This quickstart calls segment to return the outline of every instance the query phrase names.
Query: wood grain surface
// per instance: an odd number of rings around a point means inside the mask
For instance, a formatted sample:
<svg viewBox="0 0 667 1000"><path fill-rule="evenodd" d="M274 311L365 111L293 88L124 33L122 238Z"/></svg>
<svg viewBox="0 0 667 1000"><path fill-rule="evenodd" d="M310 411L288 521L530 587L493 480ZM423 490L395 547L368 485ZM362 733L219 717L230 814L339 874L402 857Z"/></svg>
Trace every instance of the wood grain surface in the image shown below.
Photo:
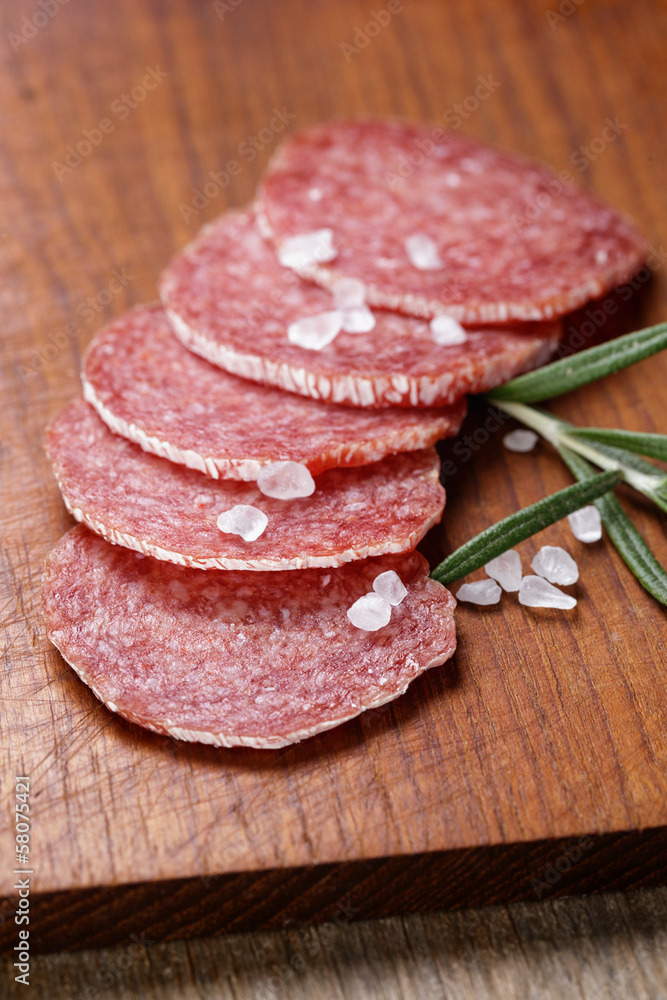
<svg viewBox="0 0 667 1000"><path fill-rule="evenodd" d="M288 927L281 931L163 943L141 933L118 948L41 956L34 960L29 995L39 1000L340 1000L578 1000L667 1000L667 890L657 889L627 894L613 894L444 914L422 915L354 923L343 916L314 928ZM9 960L0 960L0 981L9 983L3 997L12 1000L25 996L25 987L11 982Z"/></svg>
<svg viewBox="0 0 667 1000"><path fill-rule="evenodd" d="M394 114L458 126L468 134L545 159L633 216L652 242L652 268L629 289L621 316L624 329L667 317L664 89L665 4L581 2L567 16L546 0L404 1L381 29L364 29L373 20L368 5L350 0L329 4L260 0L155 4L147 0L66 4L37 28L32 4L8 0L0 7L0 155L2 350L1 470L4 669L0 680L1 738L0 895L13 896L13 775L31 775L33 904L42 908L33 939L44 949L117 941L148 925L168 936L203 933L200 902L208 899L206 931L224 926L279 925L286 919L332 918L343 892L363 914L465 904L474 888L476 903L537 896L534 880L584 836L592 844L549 885L548 895L661 879L667 823L667 700L664 689L667 614L641 590L606 543L581 551L582 578L576 612L530 611L509 599L486 612L463 606L458 613L459 649L453 662L423 677L395 704L298 746L271 753L185 745L143 731L109 714L48 644L39 610L39 581L44 555L70 524L42 452L42 427L64 402L77 393L80 355L98 325L135 303L153 299L158 271L207 219L251 199L262 168L284 132L338 114ZM528 457L504 453L480 403L465 429L469 441L448 452L454 466L444 527L429 541L431 554L448 551L492 521L570 481L546 446ZM558 401L553 409L578 422L665 431L667 363L659 358ZM667 557L664 520L627 493L622 499L664 563ZM568 321L568 342L575 348L599 333L599 313ZM566 528L557 525L523 547L525 565L541 543L575 545ZM2 945L14 946L11 897L3 905ZM116 906L127 921L121 931L109 916ZM76 935L62 913L78 913Z"/></svg>

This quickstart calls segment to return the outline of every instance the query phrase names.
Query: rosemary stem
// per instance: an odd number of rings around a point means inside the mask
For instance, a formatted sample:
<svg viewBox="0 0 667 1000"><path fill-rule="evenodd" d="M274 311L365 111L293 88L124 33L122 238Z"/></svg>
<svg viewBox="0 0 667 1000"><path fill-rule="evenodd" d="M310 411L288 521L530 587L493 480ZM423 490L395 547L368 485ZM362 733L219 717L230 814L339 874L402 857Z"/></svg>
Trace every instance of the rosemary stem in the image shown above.
<svg viewBox="0 0 667 1000"><path fill-rule="evenodd" d="M555 418L549 416L523 403L505 401L493 397L492 405L514 417L521 422L535 430L556 447L559 437L560 422Z"/></svg>
<svg viewBox="0 0 667 1000"><path fill-rule="evenodd" d="M567 433L568 424L522 403L505 401L493 398L493 405L514 417L537 432L557 449L565 447L587 459L606 471L620 471L626 483L653 500L656 487L665 478L656 472L656 476L650 476L628 467L618 460L597 450L593 444Z"/></svg>

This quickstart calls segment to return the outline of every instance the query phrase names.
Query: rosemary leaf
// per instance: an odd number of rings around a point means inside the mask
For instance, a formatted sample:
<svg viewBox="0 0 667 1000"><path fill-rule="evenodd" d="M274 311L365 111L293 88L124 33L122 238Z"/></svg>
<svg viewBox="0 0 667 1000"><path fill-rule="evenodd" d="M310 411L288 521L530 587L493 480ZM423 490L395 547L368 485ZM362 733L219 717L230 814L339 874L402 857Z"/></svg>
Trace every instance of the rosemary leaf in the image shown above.
<svg viewBox="0 0 667 1000"><path fill-rule="evenodd" d="M667 323L662 323L588 349L569 357L558 360L508 382L491 393L489 399L529 403L552 398L618 371L667 348Z"/></svg>
<svg viewBox="0 0 667 1000"><path fill-rule="evenodd" d="M584 482L574 484L513 514L490 527L452 553L432 571L431 577L444 584L458 580L542 529L560 520L574 511L592 502L606 493L622 480L621 472L611 471L595 475Z"/></svg>
<svg viewBox="0 0 667 1000"><path fill-rule="evenodd" d="M600 513L602 521L613 544L630 570L647 592L663 605L667 605L667 573L655 557L642 536L634 526L613 494L608 493L594 501ZM572 473L580 482L589 481L596 476L594 471L586 460L565 448L559 448L560 455Z"/></svg>
<svg viewBox="0 0 667 1000"><path fill-rule="evenodd" d="M659 480L666 478L664 471L642 458L635 453L624 448L601 442L591 441L595 451L624 467L635 471L647 476L652 476ZM570 437L574 426L563 422L563 428L568 437ZM577 434L572 435L579 440L588 440L586 435Z"/></svg>
<svg viewBox="0 0 667 1000"><path fill-rule="evenodd" d="M582 428L568 427L568 434L572 436L580 436L595 442L618 447L637 454L663 461L667 461L667 435L633 432L625 430L608 428Z"/></svg>

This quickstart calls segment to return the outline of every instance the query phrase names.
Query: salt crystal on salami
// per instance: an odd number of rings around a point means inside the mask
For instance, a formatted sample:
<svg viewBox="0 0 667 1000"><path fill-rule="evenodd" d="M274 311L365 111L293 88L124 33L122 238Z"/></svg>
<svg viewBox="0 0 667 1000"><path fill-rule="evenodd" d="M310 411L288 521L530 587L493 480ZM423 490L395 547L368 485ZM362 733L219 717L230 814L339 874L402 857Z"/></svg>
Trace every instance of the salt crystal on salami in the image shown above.
<svg viewBox="0 0 667 1000"><path fill-rule="evenodd" d="M343 315L342 329L349 333L365 333L371 331L375 325L375 318L372 312L365 304L365 287L363 283L353 278L341 278L333 284L332 290L333 300L336 308L342 311Z"/></svg>
<svg viewBox="0 0 667 1000"><path fill-rule="evenodd" d="M405 587L397 573L394 571L388 571L380 574L374 581L373 586L373 590L387 601L390 605L395 606L400 604L406 596L407 592Z"/></svg>
<svg viewBox="0 0 667 1000"><path fill-rule="evenodd" d="M451 316L440 315L433 318L430 322L430 329L434 342L442 346L448 346L466 343L467 339L467 334L463 327L455 320Z"/></svg>
<svg viewBox="0 0 667 1000"><path fill-rule="evenodd" d="M434 449L391 456L365 467L329 470L318 476L313 495L287 500L263 495L256 483L208 478L195 471L146 453L129 441L111 432L88 404L81 400L69 404L50 424L46 446L63 498L72 515L112 542L160 559L200 569L286 570L308 567L326 567L385 553L410 551L441 516L446 496L439 480L439 459ZM231 530L242 527L247 538L219 529L218 516L239 506L254 508L268 518L266 528L258 538L247 521L232 520Z"/></svg>
<svg viewBox="0 0 667 1000"><path fill-rule="evenodd" d="M465 394L486 391L548 360L559 343L560 323L525 323L516 328L478 327L467 330L465 344L436 345L428 322L384 310L374 310L375 327L367 333L349 333L342 329L327 343L316 342L316 337L300 343L290 342L289 327L331 311L332 295L284 270L258 232L252 211L228 213L204 229L198 239L174 260L161 279L161 294L177 335L184 345L232 374L320 400L364 408L387 407L428 407L451 404Z"/></svg>
<svg viewBox="0 0 667 1000"><path fill-rule="evenodd" d="M334 340L337 335L343 328L344 316L342 310L331 310L297 320L288 326L287 334L289 342L308 350L320 351Z"/></svg>
<svg viewBox="0 0 667 1000"><path fill-rule="evenodd" d="M337 309L347 309L361 306L365 304L365 288L364 283L354 278L342 278L334 282L332 289L334 304Z"/></svg>
<svg viewBox="0 0 667 1000"><path fill-rule="evenodd" d="M367 333L374 329L375 325L375 317L371 310L364 305L343 309L343 330L348 333Z"/></svg>
<svg viewBox="0 0 667 1000"><path fill-rule="evenodd" d="M332 244L332 230L327 228L316 231L294 235L287 238L282 243L278 255L282 265L296 269L309 267L312 263L321 262L327 262L335 259L337 252Z"/></svg>
<svg viewBox="0 0 667 1000"><path fill-rule="evenodd" d="M327 572L314 569L291 573L200 572L149 559L138 559L136 553L112 546L80 525L64 536L47 559L43 583L43 601L49 638L84 682L112 711L147 729L183 740L228 747L278 748L320 733L400 696L417 675L448 660L455 648L454 599L446 589L428 577L428 563L417 553L366 560ZM379 633L355 629L347 615L349 607L372 588L373 579L382 571L396 571L407 586L407 596Z"/></svg>
<svg viewBox="0 0 667 1000"><path fill-rule="evenodd" d="M327 227L338 254L326 264L312 259L288 265L327 288L342 276L353 276L366 284L366 303L429 318L443 312L466 323L548 319L571 311L628 279L646 258L647 244L631 223L580 186L564 180L551 169L516 154L488 147L456 131L398 121L365 120L322 124L292 136L275 154L259 191L260 219L265 235L272 238L279 252L294 233ZM318 201L308 197L309 188L322 192Z"/></svg>
<svg viewBox="0 0 667 1000"><path fill-rule="evenodd" d="M245 541L255 541L265 530L269 520L264 512L248 504L239 504L228 510L222 512L218 517L216 522L218 529L225 533L237 534Z"/></svg>
<svg viewBox="0 0 667 1000"><path fill-rule="evenodd" d="M322 403L232 376L185 349L174 335L162 306L152 305L134 308L99 331L87 351L83 366L84 396L113 431L139 444L145 450L215 477L256 480L263 467L278 461L297 461L315 475L331 467L369 464L397 451L418 450L457 433L465 413L464 399L447 408L414 410L393 408L375 411ZM318 290L318 297L329 298Z"/></svg>
<svg viewBox="0 0 667 1000"><path fill-rule="evenodd" d="M358 599L347 611L347 616L352 624L357 628L367 631L377 631L387 625L391 618L392 606L386 599L376 592L369 592Z"/></svg>
<svg viewBox="0 0 667 1000"><path fill-rule="evenodd" d="M416 233L406 238L405 243L406 252L411 265L418 270L424 271L435 270L441 270L443 265L438 253L437 245L433 239L422 233Z"/></svg>
<svg viewBox="0 0 667 1000"><path fill-rule="evenodd" d="M257 479L257 484L261 493L267 496L285 500L311 496L314 492L316 487L315 482L309 471L302 464L291 461L279 461L263 467Z"/></svg>

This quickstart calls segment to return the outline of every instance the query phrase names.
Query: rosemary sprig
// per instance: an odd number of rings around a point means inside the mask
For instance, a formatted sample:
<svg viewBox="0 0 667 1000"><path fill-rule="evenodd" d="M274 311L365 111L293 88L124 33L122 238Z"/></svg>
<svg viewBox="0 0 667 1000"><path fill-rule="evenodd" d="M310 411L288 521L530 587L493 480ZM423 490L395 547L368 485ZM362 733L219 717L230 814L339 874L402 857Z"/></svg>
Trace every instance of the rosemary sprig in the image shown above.
<svg viewBox="0 0 667 1000"><path fill-rule="evenodd" d="M667 573L657 560L641 535L634 526L613 494L609 493L594 501L609 536L624 562L643 587L660 603L667 606ZM583 482L595 476L593 468L581 457L565 448L559 448L560 455L576 479Z"/></svg>
<svg viewBox="0 0 667 1000"><path fill-rule="evenodd" d="M629 334L607 343L583 351L576 355L558 360L527 374L514 379L493 391L492 399L528 403L540 401L558 396L627 367L667 348L667 323L661 323L638 332Z"/></svg>
<svg viewBox="0 0 667 1000"><path fill-rule="evenodd" d="M563 489L513 514L490 527L459 548L436 567L430 576L444 585L458 580L537 532L602 496L620 482L622 478L620 471L612 471L595 475L585 481Z"/></svg>
<svg viewBox="0 0 667 1000"><path fill-rule="evenodd" d="M494 393L491 398L495 406L511 415L540 434L557 449L565 447L605 470L620 470L625 482L650 499L663 510L667 512L667 476L662 470L627 450L592 441L580 435L571 435L572 425L545 412L521 403L498 400Z"/></svg>
<svg viewBox="0 0 667 1000"><path fill-rule="evenodd" d="M667 348L667 323L662 323L555 362L513 380L489 394L489 401L539 433L556 448L567 466L579 482L516 513L488 528L454 552L433 571L431 576L445 585L461 578L543 528L592 501L597 505L610 538L628 567L642 585L657 600L667 606L667 574L611 492L612 487L623 480L667 512L667 474L638 455L667 461L667 436L610 429L580 428L526 404L554 397L616 372ZM588 485L598 491L586 501L583 493L571 492ZM588 461L607 471L596 475Z"/></svg>

